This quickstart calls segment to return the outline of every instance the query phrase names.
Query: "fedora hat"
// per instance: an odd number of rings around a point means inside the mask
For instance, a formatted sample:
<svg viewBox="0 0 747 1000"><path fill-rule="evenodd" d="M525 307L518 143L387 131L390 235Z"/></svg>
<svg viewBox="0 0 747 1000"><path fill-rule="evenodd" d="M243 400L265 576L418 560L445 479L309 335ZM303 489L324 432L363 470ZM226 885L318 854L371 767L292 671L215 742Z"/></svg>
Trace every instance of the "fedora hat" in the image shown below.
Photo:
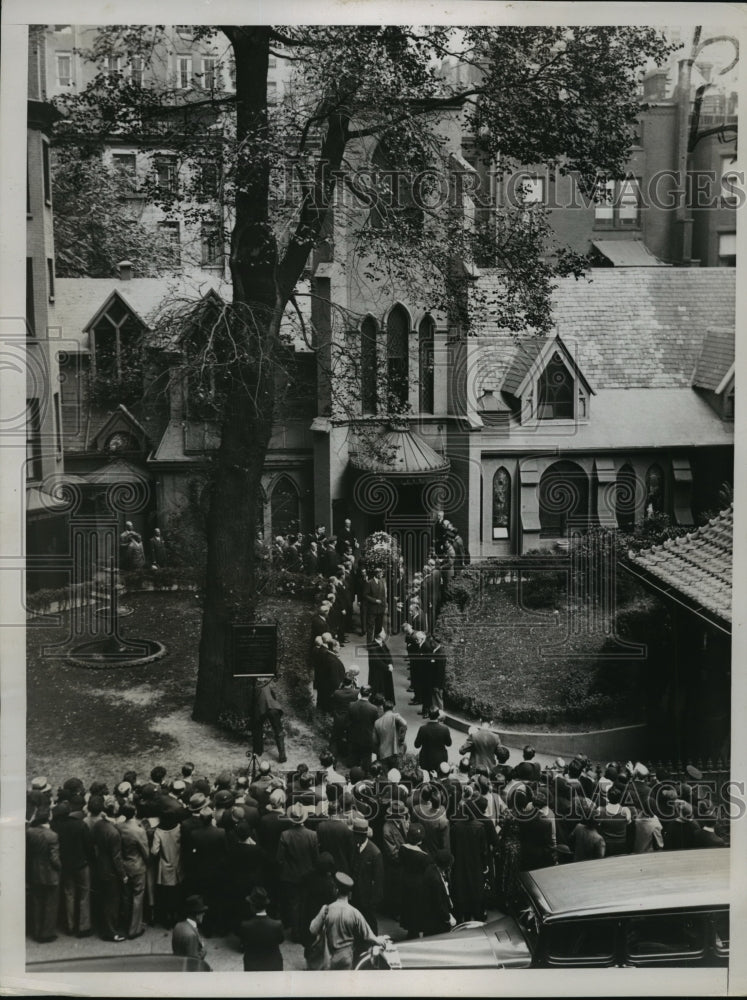
<svg viewBox="0 0 747 1000"><path fill-rule="evenodd" d="M203 793L197 792L190 797L188 804L189 811L195 813L199 813L206 804L207 800L205 795Z"/></svg>
<svg viewBox="0 0 747 1000"><path fill-rule="evenodd" d="M367 820L361 817L357 817L353 819L352 829L354 834L369 836L371 829Z"/></svg>
<svg viewBox="0 0 747 1000"><path fill-rule="evenodd" d="M296 802L291 805L288 811L288 816L293 823L302 824L306 818L306 811L300 802Z"/></svg>
<svg viewBox="0 0 747 1000"><path fill-rule="evenodd" d="M198 895L188 896L185 902L185 911L188 916L191 916L206 912L208 908L205 903L202 897Z"/></svg>

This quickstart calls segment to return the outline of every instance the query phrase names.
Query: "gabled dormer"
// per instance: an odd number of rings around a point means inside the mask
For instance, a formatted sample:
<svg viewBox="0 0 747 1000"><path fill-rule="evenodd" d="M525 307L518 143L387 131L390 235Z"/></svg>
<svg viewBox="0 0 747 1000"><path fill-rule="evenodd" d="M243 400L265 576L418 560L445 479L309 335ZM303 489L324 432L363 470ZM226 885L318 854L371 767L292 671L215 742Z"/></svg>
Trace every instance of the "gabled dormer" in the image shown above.
<svg viewBox="0 0 747 1000"><path fill-rule="evenodd" d="M533 338L519 347L500 388L522 424L561 423L575 423L589 419L590 397L595 393L583 374L573 354L558 335L548 338Z"/></svg>
<svg viewBox="0 0 747 1000"><path fill-rule="evenodd" d="M146 454L149 448L148 436L143 426L124 405L120 404L96 433L92 440L92 447L96 450L112 455L117 454Z"/></svg>
<svg viewBox="0 0 747 1000"><path fill-rule="evenodd" d="M734 421L735 371L735 340L734 329L720 328L708 331L692 378L692 385L724 421Z"/></svg>
<svg viewBox="0 0 747 1000"><path fill-rule="evenodd" d="M89 336L92 366L99 375L121 379L125 378L134 354L139 355L143 333L149 329L148 324L127 301L121 293L114 290L83 329Z"/></svg>

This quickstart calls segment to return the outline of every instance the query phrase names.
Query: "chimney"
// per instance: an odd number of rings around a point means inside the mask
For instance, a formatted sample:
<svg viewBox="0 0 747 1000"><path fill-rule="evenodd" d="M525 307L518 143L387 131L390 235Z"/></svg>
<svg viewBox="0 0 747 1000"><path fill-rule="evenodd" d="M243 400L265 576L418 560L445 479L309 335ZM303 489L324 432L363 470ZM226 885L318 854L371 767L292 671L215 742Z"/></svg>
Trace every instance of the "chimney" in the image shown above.
<svg viewBox="0 0 747 1000"><path fill-rule="evenodd" d="M665 100L667 96L667 88L669 72L668 68L659 68L647 73L643 80L643 95L644 101L658 101Z"/></svg>
<svg viewBox="0 0 747 1000"><path fill-rule="evenodd" d="M117 270L119 279L123 281L129 281L133 275L133 264L128 260L117 263Z"/></svg>

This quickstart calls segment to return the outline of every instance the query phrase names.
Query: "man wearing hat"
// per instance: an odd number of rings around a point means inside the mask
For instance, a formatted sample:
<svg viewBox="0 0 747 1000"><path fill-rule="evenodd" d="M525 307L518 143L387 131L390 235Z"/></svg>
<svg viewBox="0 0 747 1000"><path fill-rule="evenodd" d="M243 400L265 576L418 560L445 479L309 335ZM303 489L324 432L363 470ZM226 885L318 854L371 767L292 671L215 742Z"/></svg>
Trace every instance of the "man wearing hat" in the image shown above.
<svg viewBox="0 0 747 1000"><path fill-rule="evenodd" d="M150 858L150 850L145 829L135 817L135 806L129 801L124 801L120 807L120 813L123 819L119 826L121 841L122 857L127 879L123 895L126 934L129 939L136 939L144 933L145 927L143 916L147 865Z"/></svg>
<svg viewBox="0 0 747 1000"><path fill-rule="evenodd" d="M255 691L253 719L253 752L260 757L264 751L264 727L265 721L269 721L275 738L279 763L286 763L285 742L282 720L283 709L278 699L272 678L258 680Z"/></svg>
<svg viewBox="0 0 747 1000"><path fill-rule="evenodd" d="M35 814L26 830L26 857L28 884L30 894L32 934L38 943L47 943L56 940L56 924L59 899L59 888L61 867L58 836L50 827L50 812L42 806L36 810Z"/></svg>
<svg viewBox="0 0 747 1000"><path fill-rule="evenodd" d="M378 938L360 912L350 903L349 898L353 888L353 880L346 874L339 872L334 876L338 897L334 902L322 908L312 922L309 929L312 935L317 936L321 931L325 934L330 956L330 970L347 970L352 969L357 958L367 946L383 942L383 938Z"/></svg>
<svg viewBox="0 0 747 1000"><path fill-rule="evenodd" d="M191 895L186 899L184 908L186 916L184 920L175 924L172 933L172 953L177 955L205 960L206 954L206 947L198 929L207 908L202 898L198 895Z"/></svg>
<svg viewBox="0 0 747 1000"><path fill-rule="evenodd" d="M438 707L433 707L429 713L429 721L420 727L416 736L414 744L415 748L420 748L419 763L422 768L429 772L437 769L441 763L448 760L448 747L452 745L451 731L441 720L441 713Z"/></svg>
<svg viewBox="0 0 747 1000"><path fill-rule="evenodd" d="M316 867L319 851L317 834L305 827L306 810L300 802L294 802L287 812L292 825L281 833L278 846L277 857L281 887L284 926L290 928L292 940L301 944L305 938L300 922L301 906L305 880Z"/></svg>
<svg viewBox="0 0 747 1000"><path fill-rule="evenodd" d="M188 891L194 894L199 894L205 902L207 911L206 928L211 933L221 933L224 929L225 892L228 874L228 846L225 830L216 826L214 822L214 811L208 806L204 806L200 813L200 826L193 830L189 839L189 854L183 857L183 862L188 881ZM233 799L231 793L223 790L227 794Z"/></svg>
<svg viewBox="0 0 747 1000"><path fill-rule="evenodd" d="M90 829L83 819L82 809L72 808L75 804L72 799L58 803L52 811L51 829L58 835L61 866L61 885L68 933L81 937L89 936L91 932L90 892L91 880L90 866L93 860L93 848Z"/></svg>
<svg viewBox="0 0 747 1000"><path fill-rule="evenodd" d="M258 773L252 782L249 789L251 795L256 801L260 810L265 808L269 799L270 787L274 781L274 777L270 762L262 759L259 763Z"/></svg>
<svg viewBox="0 0 747 1000"><path fill-rule="evenodd" d="M360 816L353 819L352 830L355 841L355 848L353 856L353 869L351 873L354 883L352 895L352 903L360 912L372 929L374 933L378 933L377 911L384 895L384 866L381 852L371 838L371 827L366 819Z"/></svg>
<svg viewBox="0 0 747 1000"><path fill-rule="evenodd" d="M252 911L252 916L240 924L239 934L243 951L243 971L270 972L283 970L283 959L280 947L284 940L283 923L268 916L269 896L263 887L257 885L246 899Z"/></svg>

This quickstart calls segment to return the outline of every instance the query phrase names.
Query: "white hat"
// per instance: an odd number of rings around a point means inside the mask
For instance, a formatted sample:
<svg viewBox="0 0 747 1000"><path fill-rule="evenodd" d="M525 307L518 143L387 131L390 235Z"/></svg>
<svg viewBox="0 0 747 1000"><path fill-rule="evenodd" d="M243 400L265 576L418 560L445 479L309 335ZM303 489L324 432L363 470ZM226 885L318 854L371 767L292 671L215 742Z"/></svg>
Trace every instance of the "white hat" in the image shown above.
<svg viewBox="0 0 747 1000"><path fill-rule="evenodd" d="M649 771L647 767L643 764L637 761L632 771L633 776L644 777L644 778L649 775Z"/></svg>
<svg viewBox="0 0 747 1000"><path fill-rule="evenodd" d="M401 772L396 768L392 768L387 774L387 780L391 782L399 782L401 779Z"/></svg>

